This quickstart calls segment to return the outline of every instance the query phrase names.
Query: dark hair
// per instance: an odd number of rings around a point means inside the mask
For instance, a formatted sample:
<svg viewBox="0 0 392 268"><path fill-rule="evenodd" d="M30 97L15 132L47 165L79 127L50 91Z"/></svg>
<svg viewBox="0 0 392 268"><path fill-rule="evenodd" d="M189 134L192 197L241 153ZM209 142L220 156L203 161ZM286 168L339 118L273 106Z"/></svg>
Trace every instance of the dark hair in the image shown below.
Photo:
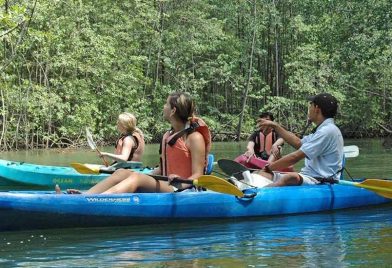
<svg viewBox="0 0 392 268"><path fill-rule="evenodd" d="M259 114L259 118L263 118L268 117L272 120L270 121L274 121L274 117L272 113L270 112L263 112Z"/></svg>
<svg viewBox="0 0 392 268"><path fill-rule="evenodd" d="M320 94L313 96L309 97L308 100L309 100L315 105L316 105L320 108L322 115L326 118L333 118L336 116L338 107L338 102L336 98L330 94L328 93L320 93Z"/></svg>
<svg viewBox="0 0 392 268"><path fill-rule="evenodd" d="M171 108L176 108L176 112L175 114L180 120L184 122L184 123L188 121L193 117L195 110L195 105L193 100L190 94L186 92L174 92L169 95L169 101Z"/></svg>

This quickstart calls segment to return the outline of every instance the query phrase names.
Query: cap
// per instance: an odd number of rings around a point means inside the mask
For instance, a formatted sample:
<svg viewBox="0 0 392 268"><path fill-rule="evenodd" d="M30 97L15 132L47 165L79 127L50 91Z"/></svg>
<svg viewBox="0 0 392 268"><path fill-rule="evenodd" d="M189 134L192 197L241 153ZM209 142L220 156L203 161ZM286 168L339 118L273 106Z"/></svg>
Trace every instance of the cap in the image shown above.
<svg viewBox="0 0 392 268"><path fill-rule="evenodd" d="M334 118L337 112L338 104L337 100L335 97L328 93L320 93L320 94L313 96L312 96L307 99L319 107L324 117L329 118Z"/></svg>

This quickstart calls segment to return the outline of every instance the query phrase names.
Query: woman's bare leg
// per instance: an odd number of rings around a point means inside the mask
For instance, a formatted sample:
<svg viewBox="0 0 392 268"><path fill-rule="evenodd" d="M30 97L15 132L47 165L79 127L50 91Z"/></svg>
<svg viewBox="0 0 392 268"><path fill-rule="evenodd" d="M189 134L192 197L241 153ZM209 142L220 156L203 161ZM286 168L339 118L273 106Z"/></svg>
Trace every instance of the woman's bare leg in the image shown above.
<svg viewBox="0 0 392 268"><path fill-rule="evenodd" d="M104 192L126 179L132 174L137 172L130 171L132 170L122 169L117 169L112 175L105 179L101 181L87 191L86 190L86 194L99 194Z"/></svg>
<svg viewBox="0 0 392 268"><path fill-rule="evenodd" d="M173 187L169 185L167 181L159 181L145 174L138 173L134 172L134 173L130 174L127 178L123 180L109 189L103 192L103 194L129 193L140 192L172 192L174 191Z"/></svg>

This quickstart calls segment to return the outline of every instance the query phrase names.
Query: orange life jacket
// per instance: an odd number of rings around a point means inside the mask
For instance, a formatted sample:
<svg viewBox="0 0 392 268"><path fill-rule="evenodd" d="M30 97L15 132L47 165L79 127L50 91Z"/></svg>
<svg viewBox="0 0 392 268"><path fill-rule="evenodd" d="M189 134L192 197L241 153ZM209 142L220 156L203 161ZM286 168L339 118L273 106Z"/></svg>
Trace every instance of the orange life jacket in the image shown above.
<svg viewBox="0 0 392 268"><path fill-rule="evenodd" d="M134 144L131 150L130 154L128 158L128 161L132 161L134 154L137 151L143 150L144 144L144 139L136 132L132 133L134 134L129 134L123 135L118 139L116 143L115 150L116 154L121 154L124 142L124 139L129 136L133 139L134 143Z"/></svg>
<svg viewBox="0 0 392 268"><path fill-rule="evenodd" d="M276 139L276 133L273 131L266 135L265 136L261 130L259 133L259 151L260 153L265 152L269 155L271 154L272 145L275 143Z"/></svg>
<svg viewBox="0 0 392 268"><path fill-rule="evenodd" d="M183 130L176 133L169 131L164 134L160 148L161 162L162 175L167 176L171 174L176 174L183 178L189 178L192 174L192 163L191 154L189 150L186 146L184 139L181 139L181 136L188 135L194 131L197 131L202 134L205 142L205 168L207 165L207 156L211 148L211 135L208 127L202 119L198 118L194 118L189 126Z"/></svg>

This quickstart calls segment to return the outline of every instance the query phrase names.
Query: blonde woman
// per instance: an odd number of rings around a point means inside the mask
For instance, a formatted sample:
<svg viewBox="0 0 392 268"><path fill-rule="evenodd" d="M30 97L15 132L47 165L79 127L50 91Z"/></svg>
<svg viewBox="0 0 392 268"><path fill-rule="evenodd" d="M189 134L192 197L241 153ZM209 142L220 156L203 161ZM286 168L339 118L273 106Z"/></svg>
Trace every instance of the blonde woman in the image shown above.
<svg viewBox="0 0 392 268"><path fill-rule="evenodd" d="M145 146L144 137L142 132L137 126L137 120L135 116L130 113L124 112L119 115L117 122L117 128L121 135L119 139L117 140L115 148L115 153L100 152L103 157L108 157L112 159L116 162L133 161L141 161Z"/></svg>

